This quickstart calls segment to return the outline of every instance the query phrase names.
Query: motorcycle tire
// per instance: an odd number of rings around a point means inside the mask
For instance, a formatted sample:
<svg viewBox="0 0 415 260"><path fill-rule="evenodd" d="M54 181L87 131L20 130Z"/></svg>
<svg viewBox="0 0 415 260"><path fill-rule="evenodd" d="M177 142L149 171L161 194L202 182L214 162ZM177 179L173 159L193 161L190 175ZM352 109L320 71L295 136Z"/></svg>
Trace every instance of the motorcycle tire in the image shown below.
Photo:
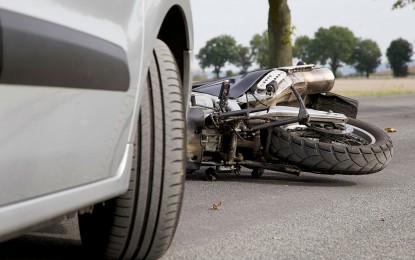
<svg viewBox="0 0 415 260"><path fill-rule="evenodd" d="M296 135L294 132L287 131L280 127L273 129L270 150L270 154L282 160L295 165L304 171L325 174L334 174L357 175L375 173L385 168L391 160L393 152L393 146L390 137L382 130L368 123L349 117L346 127L353 130L351 134L359 138L371 140L368 144L358 145L351 145L340 141L328 143L315 138L309 138Z"/></svg>
<svg viewBox="0 0 415 260"><path fill-rule="evenodd" d="M183 98L180 75L175 59L167 45L161 41L157 39L144 88L142 88L142 97L139 114L138 126L134 148L133 166L131 172L129 188L126 193L102 203L95 204L92 214L79 214L80 233L82 242L92 259L155 259L161 257L171 244L177 225L181 208L184 188L185 154L185 134L186 124L184 118Z"/></svg>

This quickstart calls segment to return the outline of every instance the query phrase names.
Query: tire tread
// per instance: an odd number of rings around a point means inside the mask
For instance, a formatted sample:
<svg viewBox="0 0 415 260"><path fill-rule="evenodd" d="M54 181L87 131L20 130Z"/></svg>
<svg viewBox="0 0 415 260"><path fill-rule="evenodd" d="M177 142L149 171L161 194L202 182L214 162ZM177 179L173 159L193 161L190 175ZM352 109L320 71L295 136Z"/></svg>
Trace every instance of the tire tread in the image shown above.
<svg viewBox="0 0 415 260"><path fill-rule="evenodd" d="M270 149L269 153L280 159L299 166L303 170L317 173L330 174L348 174L352 175L367 174L377 172L385 168L390 161L393 153L393 147L392 142L389 136L381 130L369 124L359 120L353 119L348 119L352 124L371 132L375 136L377 141L373 144L361 147L351 146L341 146L332 144L316 142L309 139L293 135L278 127L273 130Z"/></svg>

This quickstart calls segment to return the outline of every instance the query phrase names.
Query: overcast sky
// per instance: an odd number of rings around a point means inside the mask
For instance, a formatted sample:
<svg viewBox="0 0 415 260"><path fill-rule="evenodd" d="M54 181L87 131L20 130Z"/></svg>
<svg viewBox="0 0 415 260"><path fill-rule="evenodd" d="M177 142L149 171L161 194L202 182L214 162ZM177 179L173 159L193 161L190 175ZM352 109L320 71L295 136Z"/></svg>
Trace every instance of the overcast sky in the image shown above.
<svg viewBox="0 0 415 260"><path fill-rule="evenodd" d="M390 10L394 0L288 0L291 14L292 25L296 27L295 36L307 35L313 37L315 32L321 27L327 28L333 25L348 27L356 36L365 39L372 39L378 43L384 57L388 46L392 40L402 37L410 42L415 46L415 12L414 5L398 10ZM268 9L268 0L191 0L193 13L195 44L195 55L209 39L222 34L232 35L238 43L247 45L254 34L261 33L267 29Z"/></svg>

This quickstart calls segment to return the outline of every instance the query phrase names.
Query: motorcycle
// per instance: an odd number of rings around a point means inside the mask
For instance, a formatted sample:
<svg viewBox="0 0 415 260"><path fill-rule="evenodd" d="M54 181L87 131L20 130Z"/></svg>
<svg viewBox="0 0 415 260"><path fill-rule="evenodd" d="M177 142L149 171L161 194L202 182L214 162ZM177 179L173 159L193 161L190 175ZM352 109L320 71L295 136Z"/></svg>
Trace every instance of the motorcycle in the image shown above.
<svg viewBox="0 0 415 260"><path fill-rule="evenodd" d="M206 173L210 180L216 178L218 173L229 172L239 174L242 167L252 169L251 177L258 178L267 170L299 175L304 171L321 174L340 174L355 175L375 173L385 168L392 159L393 147L390 137L382 130L370 124L357 119L358 101L329 92L334 87L335 77L328 68L318 68L300 62L300 65L250 72L246 74L208 82L193 83L187 122L187 172L198 170L203 166L208 166Z"/></svg>

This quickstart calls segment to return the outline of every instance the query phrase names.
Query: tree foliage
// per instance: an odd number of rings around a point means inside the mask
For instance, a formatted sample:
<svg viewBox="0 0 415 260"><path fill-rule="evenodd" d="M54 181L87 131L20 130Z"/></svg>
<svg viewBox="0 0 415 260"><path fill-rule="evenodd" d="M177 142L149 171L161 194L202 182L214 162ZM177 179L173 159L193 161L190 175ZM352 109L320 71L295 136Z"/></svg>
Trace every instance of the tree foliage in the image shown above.
<svg viewBox="0 0 415 260"><path fill-rule="evenodd" d="M269 2L268 30L269 40L269 66L274 67L287 66L292 64L292 49L291 36L292 32L291 21L291 13L286 0L268 0Z"/></svg>
<svg viewBox="0 0 415 260"><path fill-rule="evenodd" d="M368 39L364 40L358 39L354 53L355 66L354 66L357 71L365 74L367 78L369 78L369 74L374 72L381 62L381 58L382 54L380 49L376 42Z"/></svg>
<svg viewBox="0 0 415 260"><path fill-rule="evenodd" d="M336 74L337 70L341 65L341 63L352 64L353 62L353 52L355 48L356 43L356 39L353 33L348 28L344 27L335 26L331 26L329 29L321 28L317 31L310 47L310 52L311 57L322 64L329 64L334 74Z"/></svg>
<svg viewBox="0 0 415 260"><path fill-rule="evenodd" d="M213 67L213 71L218 79L220 76L221 70L227 62L234 63L237 58L237 47L235 39L231 36L227 35L222 35L211 39L206 44L199 52L196 56L202 69Z"/></svg>
<svg viewBox="0 0 415 260"><path fill-rule="evenodd" d="M404 77L408 75L408 68L407 63L411 61L411 58L413 54L413 47L411 43L404 39L400 38L399 39L392 41L389 47L388 47L386 55L395 77Z"/></svg>
<svg viewBox="0 0 415 260"><path fill-rule="evenodd" d="M239 67L241 68L240 74L245 74L248 70L250 66L251 68L252 62L252 54L249 48L247 47L242 45L238 45L237 48L237 53L236 58L234 64Z"/></svg>
<svg viewBox="0 0 415 260"><path fill-rule="evenodd" d="M269 44L268 31L265 31L261 34L255 34L251 40L250 43L251 50L252 56L254 61L259 65L260 69L265 69L269 67Z"/></svg>
<svg viewBox="0 0 415 260"><path fill-rule="evenodd" d="M307 36L300 36L296 38L295 43L293 47L293 57L295 57L307 63L312 64L310 63L315 63L314 57L312 57L311 49L312 39L311 39Z"/></svg>
<svg viewBox="0 0 415 260"><path fill-rule="evenodd" d="M415 3L415 0L397 0L393 5L392 9L402 8L412 3Z"/></svg>

